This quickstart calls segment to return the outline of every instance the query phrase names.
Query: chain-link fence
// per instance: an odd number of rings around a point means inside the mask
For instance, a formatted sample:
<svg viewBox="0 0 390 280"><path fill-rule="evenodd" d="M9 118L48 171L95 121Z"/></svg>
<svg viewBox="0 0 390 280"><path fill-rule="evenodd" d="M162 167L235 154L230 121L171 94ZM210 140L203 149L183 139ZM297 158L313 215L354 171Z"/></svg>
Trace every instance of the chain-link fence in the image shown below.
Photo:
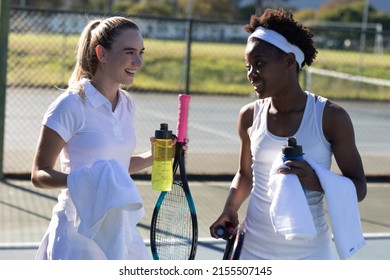
<svg viewBox="0 0 390 280"><path fill-rule="evenodd" d="M147 151L150 147L149 138L162 122L167 122L173 130L176 126L177 94L185 91L192 95L190 109L188 134L191 140L187 171L192 174L209 175L231 175L235 173L238 163L239 140L236 133L236 123L239 110L243 105L253 100L252 89L247 80L243 55L247 36L242 27L243 23L218 23L189 20L167 19L130 16L143 30L146 49L143 68L137 75L134 86L128 90L135 98L137 108L136 127L138 138L137 152ZM11 8L10 12L8 48L7 83L3 168L5 174L24 174L29 173L43 115L50 104L66 86L75 62L75 49L80 32L89 20L104 15L79 13ZM342 27L312 25L319 52L313 70L319 69L323 71L311 71L301 77L306 87L318 94L331 98L341 98L351 100L365 98L381 100L368 102L340 101L350 114L355 125L357 141L368 175L388 175L387 167L390 163L390 145L388 139L390 135L390 103L382 100L390 100L389 88L390 72L385 70L390 67L390 34L376 28L368 28L363 39L359 29ZM371 79L369 83L362 76Z"/></svg>

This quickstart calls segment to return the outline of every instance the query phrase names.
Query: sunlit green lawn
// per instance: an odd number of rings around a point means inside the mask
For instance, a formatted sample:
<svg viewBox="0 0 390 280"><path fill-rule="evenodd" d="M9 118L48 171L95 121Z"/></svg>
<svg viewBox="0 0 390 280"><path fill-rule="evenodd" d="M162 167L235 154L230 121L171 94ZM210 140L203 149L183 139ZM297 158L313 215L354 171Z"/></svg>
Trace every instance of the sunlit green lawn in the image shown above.
<svg viewBox="0 0 390 280"><path fill-rule="evenodd" d="M65 86L73 69L75 61L75 51L78 35L67 36L47 34L11 34L9 40L8 66L7 84L11 86ZM246 78L246 72L244 60L244 52L245 44L202 43L194 42L191 47L190 92L196 92L208 94L250 94L252 89ZM133 87L138 90L153 91L183 91L185 84L185 68L186 44L182 41L173 41L145 39L144 67L137 75L136 81ZM313 67L332 70L356 75L361 72L364 76L390 80L390 55L360 54L356 52L352 52L320 49ZM389 88L385 87L360 84L344 80L313 75L311 89L318 94L334 98L341 98L390 99ZM304 78L302 73L301 81L303 84Z"/></svg>

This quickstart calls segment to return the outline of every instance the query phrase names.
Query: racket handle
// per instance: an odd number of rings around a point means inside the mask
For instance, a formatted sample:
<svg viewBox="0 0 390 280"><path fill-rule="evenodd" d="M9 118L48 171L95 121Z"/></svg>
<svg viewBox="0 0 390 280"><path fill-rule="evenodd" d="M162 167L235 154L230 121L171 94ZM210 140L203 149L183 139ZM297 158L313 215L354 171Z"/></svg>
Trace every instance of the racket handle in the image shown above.
<svg viewBox="0 0 390 280"><path fill-rule="evenodd" d="M190 97L190 95L184 94L179 94L178 99L179 103L178 104L178 109L177 130L177 142L185 143L184 142L185 137L186 139L187 126L188 116L188 112Z"/></svg>

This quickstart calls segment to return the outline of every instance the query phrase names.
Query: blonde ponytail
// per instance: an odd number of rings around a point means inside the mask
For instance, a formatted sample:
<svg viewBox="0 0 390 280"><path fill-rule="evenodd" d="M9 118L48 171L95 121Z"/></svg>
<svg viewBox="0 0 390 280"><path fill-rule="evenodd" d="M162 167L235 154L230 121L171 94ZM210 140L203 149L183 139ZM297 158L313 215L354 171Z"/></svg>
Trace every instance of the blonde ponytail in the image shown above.
<svg viewBox="0 0 390 280"><path fill-rule="evenodd" d="M90 60L97 60L95 53L91 53L95 50L90 47L91 42L92 32L100 23L100 20L93 20L85 27L79 39L76 50L76 64L70 79L69 78L68 86L74 89L79 92L79 94L83 95L82 88L80 84L81 79L85 78L90 79L92 78L94 71L91 71L91 66L97 64L98 61L94 62Z"/></svg>

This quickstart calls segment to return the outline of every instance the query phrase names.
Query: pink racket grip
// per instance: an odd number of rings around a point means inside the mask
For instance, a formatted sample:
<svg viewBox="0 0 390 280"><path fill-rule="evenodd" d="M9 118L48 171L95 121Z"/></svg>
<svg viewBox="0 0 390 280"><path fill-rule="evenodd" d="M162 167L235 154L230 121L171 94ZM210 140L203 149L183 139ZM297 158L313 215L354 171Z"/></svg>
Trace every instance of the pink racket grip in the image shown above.
<svg viewBox="0 0 390 280"><path fill-rule="evenodd" d="M178 99L179 103L178 104L178 110L177 131L177 142L179 142L184 143L186 136L187 129L188 113L189 107L190 95L184 94L179 94Z"/></svg>

